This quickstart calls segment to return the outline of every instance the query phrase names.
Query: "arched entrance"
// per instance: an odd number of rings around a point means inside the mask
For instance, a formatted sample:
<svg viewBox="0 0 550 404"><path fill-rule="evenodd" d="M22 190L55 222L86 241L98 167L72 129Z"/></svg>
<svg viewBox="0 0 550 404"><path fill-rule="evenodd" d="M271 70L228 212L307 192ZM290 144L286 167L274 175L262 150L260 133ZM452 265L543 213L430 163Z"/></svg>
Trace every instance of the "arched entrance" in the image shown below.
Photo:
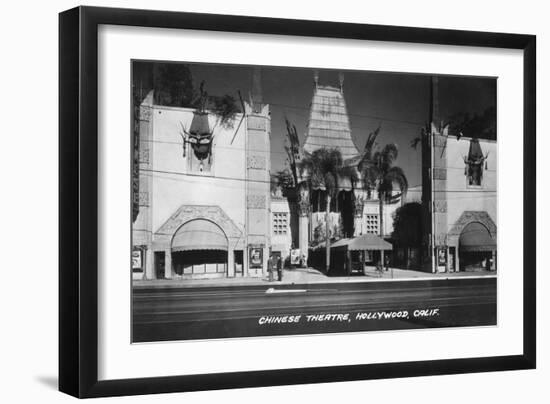
<svg viewBox="0 0 550 404"><path fill-rule="evenodd" d="M494 268L494 262L496 251L496 243L491 236L490 232L485 225L479 222L470 222L465 226L460 234L459 241L459 262L461 271L477 271L490 270Z"/></svg>
<svg viewBox="0 0 550 404"><path fill-rule="evenodd" d="M205 219L196 219L185 223L174 233L171 244L171 258L174 272L174 276L186 278L202 278L225 277L227 273L228 265L228 240L222 229L214 223Z"/></svg>

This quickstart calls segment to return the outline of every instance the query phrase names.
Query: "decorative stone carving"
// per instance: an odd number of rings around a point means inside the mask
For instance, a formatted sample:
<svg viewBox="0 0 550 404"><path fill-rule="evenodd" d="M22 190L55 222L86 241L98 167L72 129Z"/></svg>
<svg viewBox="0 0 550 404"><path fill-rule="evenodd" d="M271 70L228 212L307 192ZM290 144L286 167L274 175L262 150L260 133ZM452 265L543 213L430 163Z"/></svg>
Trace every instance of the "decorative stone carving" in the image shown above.
<svg viewBox="0 0 550 404"><path fill-rule="evenodd" d="M150 153L149 149L145 149L141 148L139 152L139 162L142 163L149 163L149 159Z"/></svg>
<svg viewBox="0 0 550 404"><path fill-rule="evenodd" d="M155 233L156 236L172 236L177 229L182 225L187 222L194 219L207 219L217 224L224 232L227 237L239 238L242 236L242 232L219 206L189 205L182 205Z"/></svg>
<svg viewBox="0 0 550 404"><path fill-rule="evenodd" d="M299 214L301 216L308 216L310 211L309 189L308 188L303 182L299 187L299 198L298 202Z"/></svg>
<svg viewBox="0 0 550 404"><path fill-rule="evenodd" d="M447 245L447 234L443 233L438 233L440 234L436 234L435 239L435 244L438 246L443 246Z"/></svg>
<svg viewBox="0 0 550 404"><path fill-rule="evenodd" d="M139 192L139 205L142 206L149 206L149 193L147 192Z"/></svg>
<svg viewBox="0 0 550 404"><path fill-rule="evenodd" d="M434 203L434 212L437 213L446 213L447 211L447 201L445 200L435 200Z"/></svg>
<svg viewBox="0 0 550 404"><path fill-rule="evenodd" d="M249 155L247 158L247 166L248 168L265 170L267 166L267 164L266 157L261 155Z"/></svg>
<svg viewBox="0 0 550 404"><path fill-rule="evenodd" d="M433 174L433 179L438 180L446 180L447 178L447 170L444 168L433 168L432 172Z"/></svg>
<svg viewBox="0 0 550 404"><path fill-rule="evenodd" d="M248 195L247 198L247 207L249 208L264 209L266 208L266 196L264 195L256 195L252 194L254 195Z"/></svg>
<svg viewBox="0 0 550 404"><path fill-rule="evenodd" d="M465 226L472 222L478 222L484 225L488 230L492 238L496 240L497 232L497 226L486 211L464 211L449 232L449 235L455 236L459 236L462 232Z"/></svg>
<svg viewBox="0 0 550 404"><path fill-rule="evenodd" d="M360 189L354 189L354 214L355 218L361 218L362 220L364 210L364 206L366 198L366 193L364 190Z"/></svg>
<svg viewBox="0 0 550 404"><path fill-rule="evenodd" d="M140 106L140 115L139 117L141 121L150 121L152 113L152 107Z"/></svg>

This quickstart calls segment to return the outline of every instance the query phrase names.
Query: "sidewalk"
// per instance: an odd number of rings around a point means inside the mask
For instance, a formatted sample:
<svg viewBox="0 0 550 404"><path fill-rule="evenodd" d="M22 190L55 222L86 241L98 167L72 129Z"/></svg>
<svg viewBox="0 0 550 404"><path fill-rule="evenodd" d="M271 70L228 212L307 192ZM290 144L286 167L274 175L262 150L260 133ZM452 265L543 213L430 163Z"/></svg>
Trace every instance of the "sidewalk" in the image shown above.
<svg viewBox="0 0 550 404"><path fill-rule="evenodd" d="M268 287L274 287L278 285L286 285L316 283L354 283L388 281L446 279L467 278L496 277L496 272L485 271L479 272L430 273L419 271L394 268L390 268L382 273L377 272L374 268L368 269L366 274L355 274L351 276L327 276L321 272L313 268L283 269L283 280L270 282L267 277L263 278L238 277L232 278L204 279L168 279L146 280L133 280L133 287L138 288L145 288L156 287L160 288L213 287L242 286L257 286L262 285ZM277 279L276 271L273 278Z"/></svg>

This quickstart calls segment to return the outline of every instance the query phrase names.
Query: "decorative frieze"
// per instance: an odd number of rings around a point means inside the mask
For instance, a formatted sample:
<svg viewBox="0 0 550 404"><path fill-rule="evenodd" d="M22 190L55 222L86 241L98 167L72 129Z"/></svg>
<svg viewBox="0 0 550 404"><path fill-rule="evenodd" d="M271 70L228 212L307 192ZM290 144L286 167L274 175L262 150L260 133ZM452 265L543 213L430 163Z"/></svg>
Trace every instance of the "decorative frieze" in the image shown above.
<svg viewBox="0 0 550 404"><path fill-rule="evenodd" d="M354 189L354 214L355 218L359 218L362 219L364 210L364 206L366 198L366 193L364 190L360 189Z"/></svg>
<svg viewBox="0 0 550 404"><path fill-rule="evenodd" d="M259 155L249 155L247 158L247 167L251 169L258 169L265 170L267 167L267 160L265 156Z"/></svg>
<svg viewBox="0 0 550 404"><path fill-rule="evenodd" d="M139 192L139 205L142 206L149 206L149 193L147 192Z"/></svg>
<svg viewBox="0 0 550 404"><path fill-rule="evenodd" d="M435 245L438 246L446 246L447 244L447 234L445 233L440 233L435 235Z"/></svg>
<svg viewBox="0 0 550 404"><path fill-rule="evenodd" d="M306 184L302 183L299 188L299 197L298 204L299 214L301 217L308 216L310 211L310 205L309 190Z"/></svg>
<svg viewBox="0 0 550 404"><path fill-rule="evenodd" d="M248 208L259 209L265 209L266 207L266 196L264 195L257 195L253 194L247 196L247 206Z"/></svg>
<svg viewBox="0 0 550 404"><path fill-rule="evenodd" d="M456 221L449 234L459 236L462 232L462 231L466 225L472 222L478 222L484 225L488 230L492 237L496 239L497 231L497 226L487 212L483 211L464 211L457 221Z"/></svg>
<svg viewBox="0 0 550 404"><path fill-rule="evenodd" d="M194 219L206 219L211 221L221 227L227 237L240 237L242 233L239 229L220 207L216 206L190 205L184 205L177 210L156 232L157 235L172 235L182 224Z"/></svg>
<svg viewBox="0 0 550 404"><path fill-rule="evenodd" d="M437 213L446 213L447 211L447 201L445 200L438 200L434 201L434 212Z"/></svg>
<svg viewBox="0 0 550 404"><path fill-rule="evenodd" d="M298 203L299 216L302 217L307 217L309 214L310 210L310 206L309 201L306 201L300 200Z"/></svg>
<svg viewBox="0 0 550 404"><path fill-rule="evenodd" d="M432 171L434 180L446 180L447 178L447 169L445 168L433 168Z"/></svg>
<svg viewBox="0 0 550 404"><path fill-rule="evenodd" d="M149 163L150 150L147 148L143 148L139 150L139 162L142 163Z"/></svg>
<svg viewBox="0 0 550 404"><path fill-rule="evenodd" d="M140 113L139 111L140 116L139 117L141 121L150 121L152 113L152 109L151 107L141 106L140 109Z"/></svg>

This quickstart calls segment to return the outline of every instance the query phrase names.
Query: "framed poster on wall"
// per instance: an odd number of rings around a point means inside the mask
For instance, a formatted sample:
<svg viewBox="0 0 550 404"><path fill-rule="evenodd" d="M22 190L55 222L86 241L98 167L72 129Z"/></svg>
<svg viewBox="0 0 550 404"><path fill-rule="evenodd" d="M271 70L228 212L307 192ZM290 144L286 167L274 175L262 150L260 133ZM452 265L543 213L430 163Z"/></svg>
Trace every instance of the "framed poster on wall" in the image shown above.
<svg viewBox="0 0 550 404"><path fill-rule="evenodd" d="M60 13L60 257L60 390L78 397L123 395L534 368L535 364L535 36L156 11L80 7ZM268 252L277 281L267 272Z"/></svg>

